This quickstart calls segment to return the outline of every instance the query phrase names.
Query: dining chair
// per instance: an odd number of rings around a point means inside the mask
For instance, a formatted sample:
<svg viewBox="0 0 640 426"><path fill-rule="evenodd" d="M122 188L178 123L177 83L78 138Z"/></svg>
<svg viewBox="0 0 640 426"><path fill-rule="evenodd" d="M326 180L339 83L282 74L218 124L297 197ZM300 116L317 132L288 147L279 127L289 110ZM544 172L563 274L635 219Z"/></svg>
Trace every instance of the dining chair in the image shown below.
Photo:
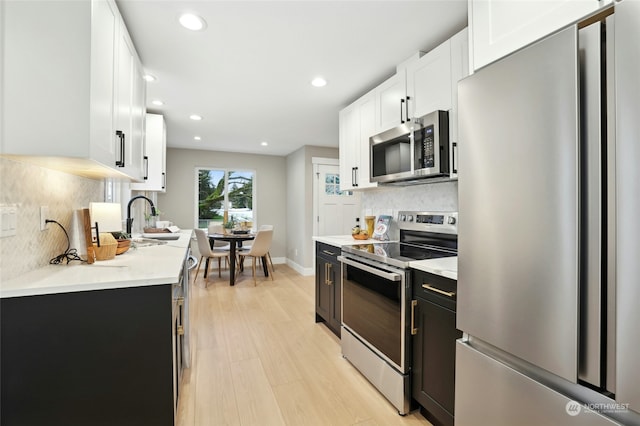
<svg viewBox="0 0 640 426"><path fill-rule="evenodd" d="M225 265L229 258L229 251L224 250L220 249L212 249L209 243L209 240L205 231L201 229L194 229L197 241L199 251L201 256L200 261L198 265L194 279L196 279L203 260L204 259L218 258L218 267L219 277L221 277L221 259L225 257ZM207 275L207 270L205 270L205 279Z"/></svg>
<svg viewBox="0 0 640 426"><path fill-rule="evenodd" d="M273 281L273 266L267 256L271 245L273 234L273 229L266 229L258 231L250 249L241 251L238 254L241 263L244 262L245 257L252 257L252 274L254 282L254 286L257 285L256 280L256 258L267 258L266 266L268 271L271 263L271 267L270 276Z"/></svg>
<svg viewBox="0 0 640 426"><path fill-rule="evenodd" d="M241 250L242 251L248 251L252 247L253 241L248 241L244 243L243 244ZM273 225L261 225L258 229L258 231L263 230L272 230L274 229ZM270 252L267 252L266 256L268 260L271 265L271 269L274 270L274 266L270 255ZM261 262L261 257L260 260Z"/></svg>

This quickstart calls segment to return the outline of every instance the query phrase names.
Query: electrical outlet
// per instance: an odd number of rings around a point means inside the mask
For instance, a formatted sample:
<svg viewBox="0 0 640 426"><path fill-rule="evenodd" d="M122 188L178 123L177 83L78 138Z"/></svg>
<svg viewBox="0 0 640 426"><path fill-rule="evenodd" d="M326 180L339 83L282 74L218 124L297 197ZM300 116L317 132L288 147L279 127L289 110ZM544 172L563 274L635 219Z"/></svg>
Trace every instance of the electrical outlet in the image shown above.
<svg viewBox="0 0 640 426"><path fill-rule="evenodd" d="M0 237L4 237L15 236L17 231L17 206L13 205L8 206L1 206L0 209Z"/></svg>
<svg viewBox="0 0 640 426"><path fill-rule="evenodd" d="M43 231L47 229L46 219L48 219L49 214L49 210L48 206L41 206L40 209L40 230Z"/></svg>

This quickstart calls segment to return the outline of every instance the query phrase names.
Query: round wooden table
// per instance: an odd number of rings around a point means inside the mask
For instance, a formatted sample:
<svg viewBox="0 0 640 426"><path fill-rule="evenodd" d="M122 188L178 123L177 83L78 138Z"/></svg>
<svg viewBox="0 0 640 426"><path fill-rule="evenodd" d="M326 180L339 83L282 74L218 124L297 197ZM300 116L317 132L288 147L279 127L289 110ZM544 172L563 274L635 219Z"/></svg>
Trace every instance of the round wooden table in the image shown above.
<svg viewBox="0 0 640 426"><path fill-rule="evenodd" d="M255 234L218 234L214 233L208 235L212 249L213 247L213 241L217 240L230 242L230 285L235 286L236 266L236 248L244 241L255 239ZM208 270L208 265L209 259L207 259L205 266L205 270ZM265 266L265 275L268 276L267 268ZM263 265L267 265L266 264L263 258Z"/></svg>

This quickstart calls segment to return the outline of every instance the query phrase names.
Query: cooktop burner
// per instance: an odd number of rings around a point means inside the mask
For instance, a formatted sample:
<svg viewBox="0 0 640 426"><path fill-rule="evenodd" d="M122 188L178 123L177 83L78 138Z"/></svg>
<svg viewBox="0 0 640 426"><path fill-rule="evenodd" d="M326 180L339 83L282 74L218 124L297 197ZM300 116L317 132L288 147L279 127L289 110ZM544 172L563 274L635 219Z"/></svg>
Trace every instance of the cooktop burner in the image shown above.
<svg viewBox="0 0 640 426"><path fill-rule="evenodd" d="M355 244L341 247L343 252L402 268L409 268L409 262L423 260L457 256L457 213L402 212L401 212L398 216L398 226L400 230L400 242L379 242L360 244Z"/></svg>
<svg viewBox="0 0 640 426"><path fill-rule="evenodd" d="M420 260L432 259L446 257L456 256L458 252L433 247L433 248L397 242L378 242L380 243L356 244L342 247L343 251L349 253L396 266L404 268L408 267L409 262Z"/></svg>

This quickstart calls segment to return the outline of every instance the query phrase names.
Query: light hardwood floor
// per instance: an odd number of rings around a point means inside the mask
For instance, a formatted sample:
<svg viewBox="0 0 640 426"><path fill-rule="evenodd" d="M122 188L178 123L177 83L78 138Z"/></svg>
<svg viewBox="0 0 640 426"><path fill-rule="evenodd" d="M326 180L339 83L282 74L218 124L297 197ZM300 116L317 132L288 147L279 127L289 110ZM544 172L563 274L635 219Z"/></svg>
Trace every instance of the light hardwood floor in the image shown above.
<svg viewBox="0 0 640 426"><path fill-rule="evenodd" d="M178 426L241 425L368 425L431 425L416 411L403 417L398 415L396 409L354 368L341 355L339 339L323 325L314 323L314 277L302 276L285 265L277 265L273 281L259 274L257 286L253 285L249 267L233 288L228 285L228 271L219 279L215 273L209 275L206 289L202 274L191 285L191 333L192 367L185 371L178 410Z"/></svg>

